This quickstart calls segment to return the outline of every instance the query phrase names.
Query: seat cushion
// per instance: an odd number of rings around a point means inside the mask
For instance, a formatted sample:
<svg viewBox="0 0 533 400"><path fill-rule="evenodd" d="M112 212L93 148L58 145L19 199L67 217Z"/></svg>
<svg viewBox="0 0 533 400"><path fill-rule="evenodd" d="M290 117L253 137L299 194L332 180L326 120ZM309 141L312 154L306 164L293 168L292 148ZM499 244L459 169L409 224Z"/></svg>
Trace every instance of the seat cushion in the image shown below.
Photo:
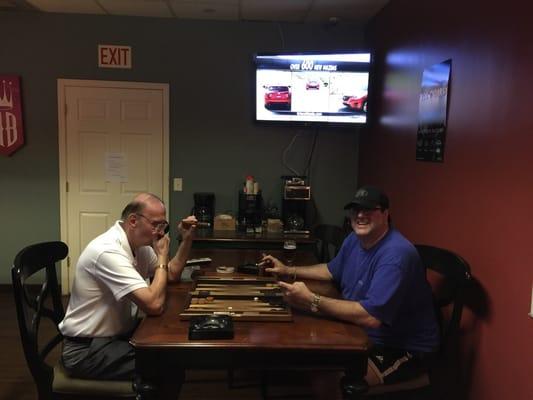
<svg viewBox="0 0 533 400"><path fill-rule="evenodd" d="M401 391L418 389L429 386L430 382L429 377L427 373L423 373L412 379L402 382L392 384L371 386L365 394L366 395L378 395L388 393L399 392Z"/></svg>
<svg viewBox="0 0 533 400"><path fill-rule="evenodd" d="M96 380L72 378L67 375L63 367L59 364L54 366L53 392L67 394L79 394L99 396L126 397L134 397L134 393L131 381Z"/></svg>

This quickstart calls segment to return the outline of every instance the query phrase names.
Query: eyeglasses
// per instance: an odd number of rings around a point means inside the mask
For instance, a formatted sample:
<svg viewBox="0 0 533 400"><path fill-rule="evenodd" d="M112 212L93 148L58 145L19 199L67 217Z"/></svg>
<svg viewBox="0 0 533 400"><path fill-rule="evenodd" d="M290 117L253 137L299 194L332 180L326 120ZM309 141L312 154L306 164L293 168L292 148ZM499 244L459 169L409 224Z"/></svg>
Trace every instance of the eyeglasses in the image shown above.
<svg viewBox="0 0 533 400"><path fill-rule="evenodd" d="M165 233L165 234L169 232L169 223L166 221L153 221L147 217L142 214L136 213L136 215L137 215L144 218L151 224L154 231L161 231Z"/></svg>
<svg viewBox="0 0 533 400"><path fill-rule="evenodd" d="M348 216L351 217L356 217L359 213L368 214L378 210L382 210L384 209L378 206L373 208L363 207L355 207L348 210Z"/></svg>

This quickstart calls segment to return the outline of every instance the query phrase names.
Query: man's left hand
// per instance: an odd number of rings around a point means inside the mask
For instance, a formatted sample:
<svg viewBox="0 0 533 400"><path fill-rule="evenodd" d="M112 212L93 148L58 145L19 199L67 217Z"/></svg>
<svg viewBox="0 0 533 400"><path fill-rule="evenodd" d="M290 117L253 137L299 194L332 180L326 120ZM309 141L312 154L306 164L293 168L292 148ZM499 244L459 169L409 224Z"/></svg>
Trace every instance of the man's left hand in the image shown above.
<svg viewBox="0 0 533 400"><path fill-rule="evenodd" d="M285 300L292 306L302 309L309 309L314 296L313 294L307 287L304 282L295 282L292 284L280 281L278 283L282 290Z"/></svg>

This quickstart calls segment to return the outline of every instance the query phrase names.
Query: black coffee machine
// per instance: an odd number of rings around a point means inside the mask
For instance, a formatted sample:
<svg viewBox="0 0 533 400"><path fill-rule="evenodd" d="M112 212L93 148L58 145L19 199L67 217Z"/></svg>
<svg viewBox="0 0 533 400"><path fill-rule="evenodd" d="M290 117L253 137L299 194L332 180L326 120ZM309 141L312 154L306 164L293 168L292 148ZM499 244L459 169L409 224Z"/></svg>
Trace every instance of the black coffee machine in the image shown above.
<svg viewBox="0 0 533 400"><path fill-rule="evenodd" d="M191 212L196 217L199 222L204 222L209 224L206 228L212 229L214 220L215 212L215 194L211 192L198 192L193 194L194 198L194 206Z"/></svg>

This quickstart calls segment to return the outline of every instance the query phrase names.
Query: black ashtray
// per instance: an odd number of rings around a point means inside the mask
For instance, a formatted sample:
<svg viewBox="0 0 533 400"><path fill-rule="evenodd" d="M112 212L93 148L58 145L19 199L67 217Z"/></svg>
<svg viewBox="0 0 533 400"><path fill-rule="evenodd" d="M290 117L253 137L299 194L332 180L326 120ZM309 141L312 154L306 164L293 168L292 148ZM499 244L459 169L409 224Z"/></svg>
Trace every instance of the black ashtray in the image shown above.
<svg viewBox="0 0 533 400"><path fill-rule="evenodd" d="M245 274L259 275L261 268L255 263L244 263L244 264L237 266L237 272Z"/></svg>
<svg viewBox="0 0 533 400"><path fill-rule="evenodd" d="M204 316L195 316L190 318L189 335L189 340L216 339L231 339L234 337L233 322L231 316L225 315L206 315Z"/></svg>

